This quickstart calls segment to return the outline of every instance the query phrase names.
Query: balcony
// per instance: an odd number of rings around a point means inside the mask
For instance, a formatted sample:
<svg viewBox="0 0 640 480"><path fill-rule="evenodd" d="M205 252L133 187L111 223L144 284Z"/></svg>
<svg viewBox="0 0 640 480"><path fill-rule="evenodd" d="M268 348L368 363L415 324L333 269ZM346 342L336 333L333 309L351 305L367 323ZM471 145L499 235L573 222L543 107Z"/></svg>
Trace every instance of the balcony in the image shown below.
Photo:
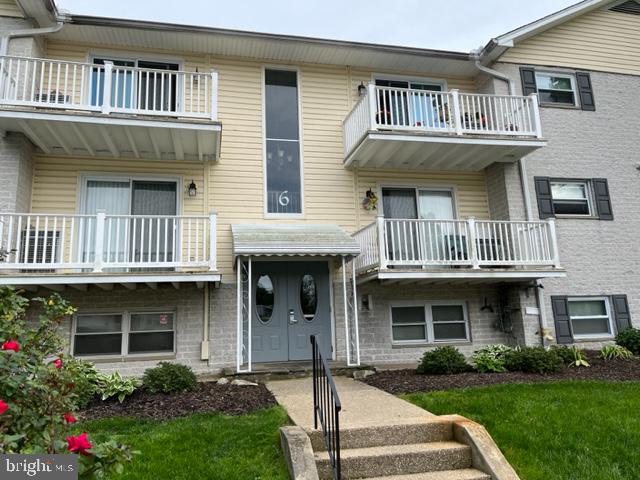
<svg viewBox="0 0 640 480"><path fill-rule="evenodd" d="M90 215L73 214L1 213L0 218L0 284L22 285L105 285L139 283L220 281L216 263L216 214L181 216L135 215L112 215L101 213Z"/></svg>
<svg viewBox="0 0 640 480"><path fill-rule="evenodd" d="M547 144L542 138L537 96L507 96L461 93L456 90L444 92L375 86L370 84L365 95L359 101L343 122L345 167L459 170L480 170L495 162L511 162Z"/></svg>
<svg viewBox="0 0 640 480"><path fill-rule="evenodd" d="M482 221L471 218L466 220L424 220L386 219L380 216L377 221L355 233L354 238L358 241L362 253L355 259L355 267L360 283L371 280L448 282L457 280L467 282L522 281L540 278L564 276L564 272L560 267L554 220L533 222L519 221Z"/></svg>
<svg viewBox="0 0 640 480"><path fill-rule="evenodd" d="M108 61L103 65L23 57L0 56L0 130L22 132L45 153L73 156L99 156L172 160L211 161L219 158L221 126L217 120L217 73L213 71L206 73L118 66Z"/></svg>

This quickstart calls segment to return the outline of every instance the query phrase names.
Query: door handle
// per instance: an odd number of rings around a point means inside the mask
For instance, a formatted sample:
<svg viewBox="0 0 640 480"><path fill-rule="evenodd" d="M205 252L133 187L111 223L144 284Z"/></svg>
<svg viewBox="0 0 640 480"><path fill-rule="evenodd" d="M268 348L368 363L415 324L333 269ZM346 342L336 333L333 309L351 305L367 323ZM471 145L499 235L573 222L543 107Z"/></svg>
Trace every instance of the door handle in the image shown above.
<svg viewBox="0 0 640 480"><path fill-rule="evenodd" d="M298 323L298 321L295 317L295 314L293 309L290 309L289 312L289 322L290 324L294 324Z"/></svg>

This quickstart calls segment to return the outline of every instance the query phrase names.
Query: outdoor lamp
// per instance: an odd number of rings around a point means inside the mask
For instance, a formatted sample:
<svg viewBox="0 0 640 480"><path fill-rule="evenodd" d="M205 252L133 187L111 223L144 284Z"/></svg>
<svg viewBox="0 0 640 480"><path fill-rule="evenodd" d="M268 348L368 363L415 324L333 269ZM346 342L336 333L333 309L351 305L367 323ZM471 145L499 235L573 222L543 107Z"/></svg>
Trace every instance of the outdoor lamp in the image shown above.
<svg viewBox="0 0 640 480"><path fill-rule="evenodd" d="M361 84L357 87L358 95L359 97L363 97L366 93L367 88L366 87L363 83L362 81Z"/></svg>
<svg viewBox="0 0 640 480"><path fill-rule="evenodd" d="M196 185L193 180L192 180L188 188L188 193L189 197L195 197L197 193L197 189Z"/></svg>

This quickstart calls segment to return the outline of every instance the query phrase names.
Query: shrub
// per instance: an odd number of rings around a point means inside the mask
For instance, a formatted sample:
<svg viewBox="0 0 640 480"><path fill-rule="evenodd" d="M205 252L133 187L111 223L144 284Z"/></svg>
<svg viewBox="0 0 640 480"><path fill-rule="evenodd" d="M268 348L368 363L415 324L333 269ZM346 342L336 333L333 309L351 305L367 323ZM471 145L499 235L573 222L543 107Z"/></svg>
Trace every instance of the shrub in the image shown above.
<svg viewBox="0 0 640 480"><path fill-rule="evenodd" d="M191 391L195 389L197 385L197 380L195 375L190 367L180 364L165 362L160 362L157 367L148 369L144 372L143 383L148 390L153 393L165 393Z"/></svg>
<svg viewBox="0 0 640 480"><path fill-rule="evenodd" d="M490 373L488 372L499 373L506 372L505 363L505 354L513 350L511 347L499 344L497 345L490 345L475 351L472 357L472 364L478 372L483 373Z"/></svg>
<svg viewBox="0 0 640 480"><path fill-rule="evenodd" d="M562 360L563 364L567 366L572 366L581 367L579 366L589 367L590 365L586 359L583 351L576 346L559 346L555 345L551 347L551 351L555 352Z"/></svg>
<svg viewBox="0 0 640 480"><path fill-rule="evenodd" d="M424 353L424 354L416 372L424 374L456 374L465 372L470 370L470 367L467 363L464 356L455 348L451 346L443 346Z"/></svg>
<svg viewBox="0 0 640 480"><path fill-rule="evenodd" d="M634 328L629 328L618 333L616 337L616 343L621 346L632 352L636 356L640 356L640 329Z"/></svg>
<svg viewBox="0 0 640 480"><path fill-rule="evenodd" d="M114 372L110 375L98 374L97 385L97 392L100 394L102 401L112 397L116 397L121 404L127 396L132 394L140 385L140 381L135 378L123 378L118 372Z"/></svg>
<svg viewBox="0 0 640 480"><path fill-rule="evenodd" d="M36 298L32 301L41 304L41 313L34 328L26 325L25 314L29 301L11 287L1 287L0 295L0 453L45 453L52 454L73 453L78 454L79 478L108 477L110 472L121 472L124 464L131 461L133 454L129 448L112 441L97 444L90 441L84 433L76 436L70 435L70 425L75 422L74 412L79 396L76 392L75 373L73 369L68 368L68 359L61 354L64 342L58 333L58 328L64 317L76 311L56 293L47 298Z"/></svg>
<svg viewBox="0 0 640 480"><path fill-rule="evenodd" d="M542 347L521 347L505 354L505 367L510 371L516 371L530 373L546 374L559 372L563 367L563 361L556 351L552 350L546 350Z"/></svg>
<svg viewBox="0 0 640 480"><path fill-rule="evenodd" d="M554 345L549 348L553 351L561 358L564 364L568 366L572 363L574 359L574 355L570 348L567 346Z"/></svg>
<svg viewBox="0 0 640 480"><path fill-rule="evenodd" d="M66 367L73 379L74 387L73 391L76 395L76 407L79 409L85 408L96 396L98 389L97 383L100 375L93 363L79 359L69 358L66 362Z"/></svg>
<svg viewBox="0 0 640 480"><path fill-rule="evenodd" d="M620 345L606 345L601 349L600 353L600 357L607 361L614 359L627 359L633 357L633 353L626 348Z"/></svg>

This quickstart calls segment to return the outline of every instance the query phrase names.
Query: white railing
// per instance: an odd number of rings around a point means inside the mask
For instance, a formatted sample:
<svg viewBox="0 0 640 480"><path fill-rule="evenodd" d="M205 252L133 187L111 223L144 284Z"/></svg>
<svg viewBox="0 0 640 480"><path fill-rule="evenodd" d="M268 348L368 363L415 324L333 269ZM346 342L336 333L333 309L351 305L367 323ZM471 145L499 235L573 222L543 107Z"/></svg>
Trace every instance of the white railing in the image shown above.
<svg viewBox="0 0 640 480"><path fill-rule="evenodd" d="M216 215L165 216L155 215L110 215L103 213L92 215L67 215L27 213L1 213L0 218L0 269L50 270L65 269L73 270L80 269L99 273L107 269L174 269L205 268L216 271Z"/></svg>
<svg viewBox="0 0 640 480"><path fill-rule="evenodd" d="M532 222L522 221L480 221L473 219L459 220L387 219L379 217L377 221L354 234L362 252L356 260L356 267L359 272L376 268L385 269L391 267L422 268L432 266L465 266L477 269L483 267L528 267L545 266L559 268L559 259L554 220Z"/></svg>
<svg viewBox="0 0 640 480"><path fill-rule="evenodd" d="M107 61L103 65L26 57L0 56L0 104L94 111L108 114L112 112L145 115L157 115L217 120L217 72L213 70L205 73L117 66Z"/></svg>
<svg viewBox="0 0 640 480"><path fill-rule="evenodd" d="M535 94L528 96L490 95L461 93L457 90L442 92L377 86L370 83L367 89L367 94L359 100L343 122L344 143L345 153L349 154L369 130L395 130L452 134L460 135L475 134L530 137L537 138L542 137L537 97Z"/></svg>

